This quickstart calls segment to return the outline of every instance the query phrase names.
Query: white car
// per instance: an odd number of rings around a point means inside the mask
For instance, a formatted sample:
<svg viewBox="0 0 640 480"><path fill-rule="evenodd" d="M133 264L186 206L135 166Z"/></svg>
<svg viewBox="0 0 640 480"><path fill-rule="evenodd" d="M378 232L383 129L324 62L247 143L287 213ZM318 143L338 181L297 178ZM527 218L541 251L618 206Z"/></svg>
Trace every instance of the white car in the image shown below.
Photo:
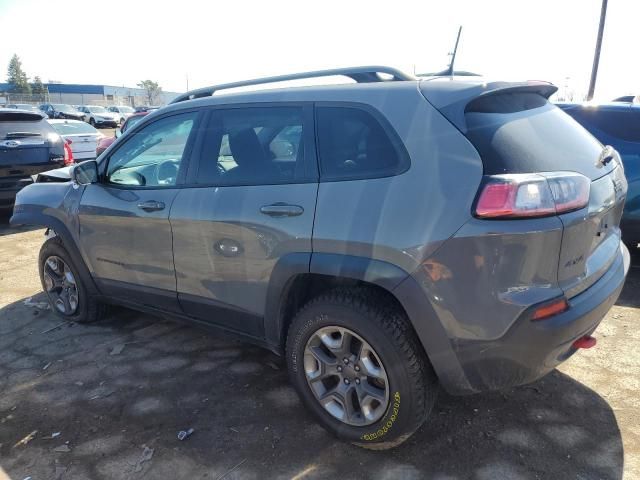
<svg viewBox="0 0 640 480"><path fill-rule="evenodd" d="M105 136L92 126L80 120L62 119L49 119L48 121L56 131L70 146L72 151L74 160L79 161L96 158L96 150L98 142Z"/></svg>
<svg viewBox="0 0 640 480"><path fill-rule="evenodd" d="M77 109L84 114L85 121L89 123L93 126L103 126L116 127L120 121L120 117L117 113L109 112L104 106L84 105Z"/></svg>
<svg viewBox="0 0 640 480"><path fill-rule="evenodd" d="M116 113L120 118L120 125L122 125L128 117L132 115L136 111L132 107L128 106L110 106L106 108L109 112Z"/></svg>

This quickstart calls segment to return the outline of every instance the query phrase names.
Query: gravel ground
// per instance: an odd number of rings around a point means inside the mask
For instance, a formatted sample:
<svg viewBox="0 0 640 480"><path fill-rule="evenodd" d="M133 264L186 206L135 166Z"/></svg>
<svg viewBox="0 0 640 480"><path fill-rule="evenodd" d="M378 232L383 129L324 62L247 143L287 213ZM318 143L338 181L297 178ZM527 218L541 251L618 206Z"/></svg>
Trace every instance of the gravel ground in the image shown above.
<svg viewBox="0 0 640 480"><path fill-rule="evenodd" d="M340 477L344 479L538 479L640 479L640 428L639 407L640 359L638 319L640 268L632 267L623 295L596 333L598 347L576 354L558 370L532 385L501 392L458 398L441 393L431 418L406 444L390 452L369 452L337 441L316 424L289 387L283 362L274 354L184 325L120 309L103 322L88 326L65 324L38 303L44 302L37 277L36 258L43 239L42 230L9 228L0 227L0 479L178 479L311 479ZM178 431L194 427L194 434L182 442L176 438Z"/></svg>

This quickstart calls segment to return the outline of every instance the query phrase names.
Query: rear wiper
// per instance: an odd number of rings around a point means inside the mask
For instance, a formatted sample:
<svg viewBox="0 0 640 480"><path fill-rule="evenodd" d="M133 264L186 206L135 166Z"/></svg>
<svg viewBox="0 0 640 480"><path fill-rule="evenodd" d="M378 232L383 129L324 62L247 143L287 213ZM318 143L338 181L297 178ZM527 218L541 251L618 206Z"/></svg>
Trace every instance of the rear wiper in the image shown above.
<svg viewBox="0 0 640 480"><path fill-rule="evenodd" d="M31 132L8 132L6 135L5 139L25 138L26 137L39 137L41 133Z"/></svg>

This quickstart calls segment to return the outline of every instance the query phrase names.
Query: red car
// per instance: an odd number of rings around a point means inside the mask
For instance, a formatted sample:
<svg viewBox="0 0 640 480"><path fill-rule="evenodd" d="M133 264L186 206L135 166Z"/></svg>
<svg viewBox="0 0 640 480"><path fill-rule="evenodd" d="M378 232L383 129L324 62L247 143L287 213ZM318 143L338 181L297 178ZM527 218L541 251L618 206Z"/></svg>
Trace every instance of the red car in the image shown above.
<svg viewBox="0 0 640 480"><path fill-rule="evenodd" d="M127 119L121 127L119 131L124 134L126 130L132 127L136 124L145 116L151 112L139 112L133 114L129 117ZM120 135L115 135L112 137L106 137L101 139L98 144L96 151L96 157L103 153L118 137Z"/></svg>

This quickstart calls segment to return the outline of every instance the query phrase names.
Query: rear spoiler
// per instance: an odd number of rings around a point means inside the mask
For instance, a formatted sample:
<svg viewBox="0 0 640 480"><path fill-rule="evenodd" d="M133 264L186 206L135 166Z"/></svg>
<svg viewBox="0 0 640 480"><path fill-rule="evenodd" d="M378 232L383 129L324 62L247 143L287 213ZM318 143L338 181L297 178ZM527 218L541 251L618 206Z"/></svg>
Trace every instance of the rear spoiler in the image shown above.
<svg viewBox="0 0 640 480"><path fill-rule="evenodd" d="M0 108L0 121L39 121L43 119L42 115L36 112L14 109L8 109Z"/></svg>
<svg viewBox="0 0 640 480"><path fill-rule="evenodd" d="M549 82L538 81L516 82L483 82L478 80L468 81L440 78L420 82L420 90L424 97L463 133L467 131L465 116L468 105L477 100L489 96L521 92L535 93L547 99L559 89Z"/></svg>

